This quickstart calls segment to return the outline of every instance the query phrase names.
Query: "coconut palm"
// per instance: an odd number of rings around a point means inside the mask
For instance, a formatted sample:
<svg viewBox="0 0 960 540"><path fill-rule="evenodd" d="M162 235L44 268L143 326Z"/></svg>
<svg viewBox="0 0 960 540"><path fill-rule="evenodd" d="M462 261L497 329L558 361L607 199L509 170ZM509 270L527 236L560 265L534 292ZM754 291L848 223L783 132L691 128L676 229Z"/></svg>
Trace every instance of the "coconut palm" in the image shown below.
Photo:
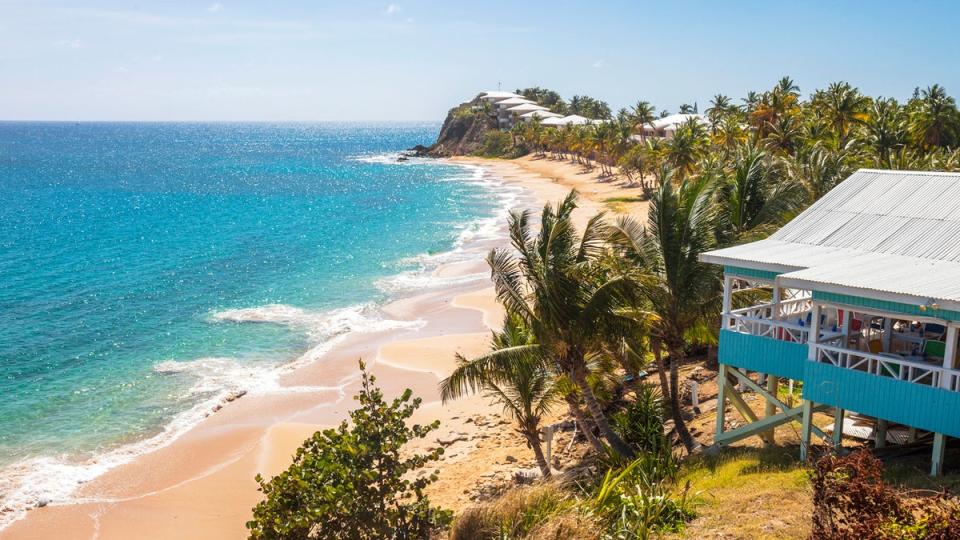
<svg viewBox="0 0 960 540"><path fill-rule="evenodd" d="M691 118L678 127L673 136L667 143L667 160L675 170L679 180L684 178L694 171L697 162L703 155L707 149L707 134L702 124L695 118Z"/></svg>
<svg viewBox="0 0 960 540"><path fill-rule="evenodd" d="M817 91L812 102L824 112L824 117L834 134L836 142L836 148L840 149L847 144L851 127L865 122L868 118L867 111L870 99L859 93L858 89L843 81L830 84L826 90Z"/></svg>
<svg viewBox="0 0 960 540"><path fill-rule="evenodd" d="M734 108L731 100L729 97L722 94L716 94L710 102L711 106L707 108L705 112L710 121L712 126L716 126L724 116L730 113Z"/></svg>
<svg viewBox="0 0 960 540"><path fill-rule="evenodd" d="M732 168L722 181L718 193L723 224L730 241L736 240L751 232L761 232L770 226L779 225L805 202L806 194L800 184L794 182L781 173L780 169L767 156L763 151L751 144L741 146L735 157Z"/></svg>
<svg viewBox="0 0 960 540"><path fill-rule="evenodd" d="M912 111L910 121L910 131L918 145L924 149L928 149L955 144L960 138L960 113L958 113L954 99L947 95L942 86L936 84L920 92L919 98L912 100Z"/></svg>
<svg viewBox="0 0 960 540"><path fill-rule="evenodd" d="M607 353L609 336L623 335L633 327L632 320L618 313L617 306L629 292L632 281L626 276L610 272L604 264L605 246L603 241L606 230L600 214L587 221L581 236L576 235L571 216L576 206L577 193L573 191L556 206L546 205L541 213L539 234L533 232L530 211L512 212L508 221L512 245L516 254L504 249L493 250L487 258L498 299L507 311L519 317L532 336L534 350L547 361L556 374L566 376L576 386L593 422L603 438L618 453L629 457L633 452L612 429L588 381L591 365L596 358ZM590 426L580 425L585 432Z"/></svg>
<svg viewBox="0 0 960 540"><path fill-rule="evenodd" d="M538 465L544 477L551 476L551 468L542 450L539 434L541 421L558 399L556 378L546 366L532 336L519 317L509 313L505 318L503 330L493 333L490 353L469 360L457 354L457 367L452 374L440 383L441 397L444 402L458 398L471 392L483 392L500 403L506 415L514 420L518 432L523 436L534 453Z"/></svg>
<svg viewBox="0 0 960 540"><path fill-rule="evenodd" d="M642 140L646 138L644 127L650 125L650 123L657 119L654 106L648 102L640 100L631 108L630 113L633 124L634 131L640 135Z"/></svg>
<svg viewBox="0 0 960 540"><path fill-rule="evenodd" d="M875 164L879 167L890 167L892 155L907 144L907 128L905 114L896 100L879 98L873 103L869 117L865 124L864 135L864 143L873 150Z"/></svg>
<svg viewBox="0 0 960 540"><path fill-rule="evenodd" d="M829 191L852 172L852 167L847 163L845 151L834 151L821 147L816 147L808 153L786 161L787 173L793 181L803 186L807 195L807 202L813 203Z"/></svg>
<svg viewBox="0 0 960 540"><path fill-rule="evenodd" d="M646 301L639 311L647 325L651 345L658 368L663 394L669 398L676 431L688 451L692 451L698 444L687 429L680 405L680 388L678 368L685 358L688 335L703 331L711 318L719 309L722 292L720 274L716 266L699 261L700 254L715 247L718 218L711 181L703 176L687 177L677 187L671 179L672 171L664 171L662 184L650 201L646 227L629 216L621 217L611 228L609 240L623 258L631 263L645 276L636 280L638 291ZM669 380L663 356L663 352L669 353Z"/></svg>

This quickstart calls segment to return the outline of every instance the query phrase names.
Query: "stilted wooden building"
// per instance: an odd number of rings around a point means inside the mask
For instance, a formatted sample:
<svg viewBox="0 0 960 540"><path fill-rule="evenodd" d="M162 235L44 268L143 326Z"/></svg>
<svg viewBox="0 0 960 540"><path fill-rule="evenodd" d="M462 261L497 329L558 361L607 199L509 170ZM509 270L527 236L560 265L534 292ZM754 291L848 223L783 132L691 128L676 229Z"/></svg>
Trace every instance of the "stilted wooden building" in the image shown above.
<svg viewBox="0 0 960 540"><path fill-rule="evenodd" d="M960 173L859 170L767 239L705 253L701 260L724 266L724 299L719 351L720 368L716 443L721 446L746 437L758 436L768 441L774 427L798 419L802 426L801 455L805 458L812 434L839 446L846 410L877 419L876 444L884 444L889 422L934 434L931 475L941 474L946 437L960 437L960 371L956 357L960 322ZM787 380L802 381L802 399L794 406L781 398L777 388ZM765 414L760 418L744 402L736 386L752 390L765 399ZM812 424L812 414L817 411L834 412L834 431L829 435ZM727 431L724 422L727 401L749 423Z"/></svg>

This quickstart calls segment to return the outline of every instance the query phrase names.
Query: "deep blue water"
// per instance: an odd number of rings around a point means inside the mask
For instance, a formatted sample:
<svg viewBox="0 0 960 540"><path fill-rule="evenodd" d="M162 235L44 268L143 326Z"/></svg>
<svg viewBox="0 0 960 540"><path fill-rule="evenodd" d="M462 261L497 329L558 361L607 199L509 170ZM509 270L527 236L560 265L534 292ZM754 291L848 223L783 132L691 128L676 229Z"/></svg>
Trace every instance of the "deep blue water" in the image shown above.
<svg viewBox="0 0 960 540"><path fill-rule="evenodd" d="M495 202L463 167L423 163L398 164L374 157L433 140L439 125L284 124L0 123L0 466L41 456L89 453L153 435L172 418L229 386L232 374L291 361L313 345L375 315L351 306L381 302L389 294L377 283L412 266L410 257L452 249L464 223L492 214ZM232 321L246 316L279 318L292 324L245 324ZM253 310L220 318L233 309Z"/></svg>

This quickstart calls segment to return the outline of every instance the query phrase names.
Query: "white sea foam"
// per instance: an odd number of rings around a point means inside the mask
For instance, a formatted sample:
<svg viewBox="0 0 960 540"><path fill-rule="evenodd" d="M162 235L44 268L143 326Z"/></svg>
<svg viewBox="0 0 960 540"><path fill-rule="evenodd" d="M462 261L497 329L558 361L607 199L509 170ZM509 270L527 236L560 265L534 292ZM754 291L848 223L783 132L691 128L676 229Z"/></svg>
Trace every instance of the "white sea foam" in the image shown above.
<svg viewBox="0 0 960 540"><path fill-rule="evenodd" d="M315 312L285 305L268 305L255 308L227 310L212 314L213 322L256 322L295 326L318 338L318 343L291 362L253 364L232 358L208 357L184 361L166 360L156 363L152 369L159 375L191 377L194 381L182 397L200 397L200 401L189 409L178 414L155 435L143 440L99 453L80 462L67 456L39 457L23 460L5 468L0 477L0 530L25 515L26 510L37 505L38 501L47 501L52 505L93 501L76 499L73 495L79 486L116 467L171 443L206 417L217 407L242 392L254 395L277 393L333 393L337 402L345 398L345 387L351 380L345 380L334 386L284 386L280 384L280 376L297 368L319 360L350 334L356 332L364 333L403 329L417 329L425 323L421 320L403 321L384 318L371 303L323 312Z"/></svg>
<svg viewBox="0 0 960 540"><path fill-rule="evenodd" d="M319 360L352 333L421 328L425 321L403 321L386 318L374 304L365 304L327 311L314 311L282 304L223 310L210 314L211 323L258 323L286 325L306 332L316 344L291 362L253 364L232 358L214 357L185 360L162 360L153 365L157 375L193 378L193 384L185 390L186 396L199 400L193 407L177 415L156 434L140 441L101 452L82 460L66 455L37 457L23 460L5 468L0 476L0 530L25 515L26 510L45 500L53 505L95 501L76 498L74 494L79 486L114 468L171 443L194 426L231 396L243 391L252 395L274 393L333 392L337 401L345 399L344 389L350 380L339 381L336 386L281 386L280 379L283 374ZM502 239L505 235L504 225L508 211L523 202L523 189L506 185L497 178L487 175L482 167L465 166L468 174L451 176L445 180L476 183L496 197L496 208L492 215L463 225L452 250L434 254L421 254L402 263L418 267L380 281L377 286L391 293L468 284L488 278L486 272L452 276L440 276L435 272L439 266L478 258L485 248L480 248L483 242ZM398 163L399 154L378 154L356 157L359 161L405 165L431 162L416 158Z"/></svg>

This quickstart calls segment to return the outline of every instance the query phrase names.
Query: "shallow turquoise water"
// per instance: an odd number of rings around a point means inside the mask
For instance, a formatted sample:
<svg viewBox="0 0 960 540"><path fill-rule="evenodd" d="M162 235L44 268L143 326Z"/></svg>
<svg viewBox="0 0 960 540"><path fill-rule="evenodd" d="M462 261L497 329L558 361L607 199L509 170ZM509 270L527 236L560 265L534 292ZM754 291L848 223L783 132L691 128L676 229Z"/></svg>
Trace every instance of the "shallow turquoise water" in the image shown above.
<svg viewBox="0 0 960 540"><path fill-rule="evenodd" d="M279 124L0 123L0 436L0 466L44 456L87 454L153 435L176 416L236 383L231 377L252 377L260 369L291 361L315 344L359 325L378 323L375 310L356 307L384 301L389 291L382 287L384 278L416 267L414 256L451 250L461 233L462 224L491 215L497 203L467 169L433 163L393 163L375 157L434 139L438 125ZM286 324L242 324L245 317L263 317Z"/></svg>

